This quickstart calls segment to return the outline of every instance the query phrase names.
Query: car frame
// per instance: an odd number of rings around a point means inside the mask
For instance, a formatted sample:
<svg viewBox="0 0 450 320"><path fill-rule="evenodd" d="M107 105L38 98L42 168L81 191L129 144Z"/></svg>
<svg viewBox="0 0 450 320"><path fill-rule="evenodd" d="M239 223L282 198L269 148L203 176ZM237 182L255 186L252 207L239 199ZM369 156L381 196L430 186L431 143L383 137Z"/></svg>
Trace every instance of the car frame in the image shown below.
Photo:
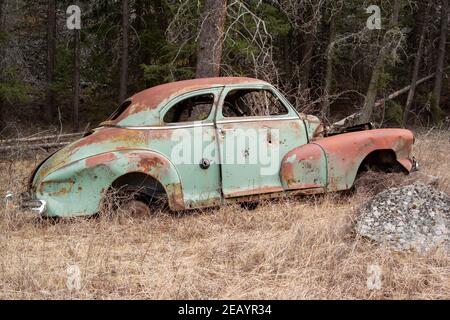
<svg viewBox="0 0 450 320"><path fill-rule="evenodd" d="M348 190L352 187L358 172L368 165L375 165L400 169L407 173L414 169L415 163L412 155L413 135L411 131L403 129L371 129L369 123L356 131L330 135L317 117L299 113L275 87L265 81L240 77L219 77L179 81L160 85L140 92L127 99L110 118L85 136L51 155L35 168L30 178L28 195L22 200L22 205L43 215L64 217L92 215L100 211L108 194L113 190L123 190L132 195L133 200L151 202L156 199L166 201L170 209L174 211L215 206L232 202L249 202L291 194L312 194ZM241 99L245 92L264 92L287 109L283 114L251 116L243 113L238 116L224 116L224 110L232 93ZM267 175L261 174L262 164L257 162L249 164L244 161L255 153L251 138L231 151L227 143L241 134L241 130L255 130L264 135L261 145L271 150L277 148L279 156L275 163L275 170ZM164 122L167 113L175 107L205 97L212 100L211 111L200 120L171 123ZM177 163L173 156L175 148L190 148L197 143L199 147L193 149L192 162ZM213 149L213 159L203 156L207 146ZM236 162L228 163L222 160L231 152ZM276 131L277 141L271 141ZM190 140L179 139L190 135Z"/></svg>

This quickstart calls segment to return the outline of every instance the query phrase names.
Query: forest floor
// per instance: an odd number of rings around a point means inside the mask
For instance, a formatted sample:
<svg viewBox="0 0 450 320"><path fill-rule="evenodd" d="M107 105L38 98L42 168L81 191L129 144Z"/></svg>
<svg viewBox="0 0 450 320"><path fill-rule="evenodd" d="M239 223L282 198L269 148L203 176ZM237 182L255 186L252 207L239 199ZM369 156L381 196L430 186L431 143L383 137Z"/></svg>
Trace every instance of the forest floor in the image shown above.
<svg viewBox="0 0 450 320"><path fill-rule="evenodd" d="M129 216L68 219L56 222L13 209L6 210L3 203L0 212L0 299L139 299L393 299L450 299L450 256L441 247L424 254L413 252L395 252L357 235L354 231L357 210L372 194L369 184L352 194L343 196L332 194L311 198L289 198L265 203L252 211L246 211L237 205L192 212L181 215L160 212L151 217L138 218ZM450 194L450 138L448 130L418 133L415 146L415 154L420 163L422 172L440 177L438 189ZM34 160L13 160L0 162L0 194L4 195L7 190L18 192L41 156ZM381 282L379 289L367 286L373 265L381 270ZM69 290L74 270L73 265L80 269L80 290ZM389 178L376 183L392 184Z"/></svg>

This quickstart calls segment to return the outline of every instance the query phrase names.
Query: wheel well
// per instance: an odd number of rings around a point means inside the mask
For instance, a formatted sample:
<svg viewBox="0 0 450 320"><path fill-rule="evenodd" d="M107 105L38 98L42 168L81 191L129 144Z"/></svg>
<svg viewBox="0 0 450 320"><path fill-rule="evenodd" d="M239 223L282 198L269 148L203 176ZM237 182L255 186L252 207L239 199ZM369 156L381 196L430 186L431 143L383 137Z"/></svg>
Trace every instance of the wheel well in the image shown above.
<svg viewBox="0 0 450 320"><path fill-rule="evenodd" d="M390 149L382 149L380 150L376 150L368 154L361 163L358 170L358 173L370 170L388 172L400 172L405 170L399 163L397 160L396 155L394 151Z"/></svg>
<svg viewBox="0 0 450 320"><path fill-rule="evenodd" d="M158 180L151 176L147 174L139 172L132 172L121 176L114 180L109 189L110 191L115 192L120 192L125 193L132 194L134 198L148 202L146 203L158 202L162 200L167 201L167 195L164 187Z"/></svg>

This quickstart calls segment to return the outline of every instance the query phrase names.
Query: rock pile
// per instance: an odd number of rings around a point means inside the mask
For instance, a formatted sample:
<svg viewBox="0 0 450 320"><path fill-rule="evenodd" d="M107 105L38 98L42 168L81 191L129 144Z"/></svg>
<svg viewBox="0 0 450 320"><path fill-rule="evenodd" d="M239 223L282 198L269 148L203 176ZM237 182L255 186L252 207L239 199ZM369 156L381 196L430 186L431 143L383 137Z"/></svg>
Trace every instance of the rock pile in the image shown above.
<svg viewBox="0 0 450 320"><path fill-rule="evenodd" d="M403 250L414 249L421 252L427 251L439 244L444 244L448 250L450 239L450 196L420 182L416 182L408 186L390 188L378 194L362 207L356 225L356 231L361 235L386 244L396 250Z"/></svg>

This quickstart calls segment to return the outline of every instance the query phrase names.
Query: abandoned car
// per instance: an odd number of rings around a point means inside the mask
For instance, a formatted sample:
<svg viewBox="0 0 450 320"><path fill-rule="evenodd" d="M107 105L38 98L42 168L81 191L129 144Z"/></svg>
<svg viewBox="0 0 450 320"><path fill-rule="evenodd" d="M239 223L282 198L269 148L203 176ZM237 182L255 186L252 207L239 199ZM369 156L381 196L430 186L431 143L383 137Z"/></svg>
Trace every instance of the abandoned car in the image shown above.
<svg viewBox="0 0 450 320"><path fill-rule="evenodd" d="M130 195L127 201L147 207L154 201L164 201L174 211L214 206L230 202L249 202L291 194L310 194L346 190L352 187L358 172L366 165L396 166L408 174L415 166L411 152L414 139L412 131L401 129L372 129L369 125L339 133L328 134L326 129L317 117L299 113L277 89L268 83L257 79L236 77L223 77L188 80L164 84L139 92L124 102L109 119L83 137L51 155L34 170L30 179L28 198L22 200L22 204L43 215L64 217L93 215L101 210L111 189Z"/></svg>

